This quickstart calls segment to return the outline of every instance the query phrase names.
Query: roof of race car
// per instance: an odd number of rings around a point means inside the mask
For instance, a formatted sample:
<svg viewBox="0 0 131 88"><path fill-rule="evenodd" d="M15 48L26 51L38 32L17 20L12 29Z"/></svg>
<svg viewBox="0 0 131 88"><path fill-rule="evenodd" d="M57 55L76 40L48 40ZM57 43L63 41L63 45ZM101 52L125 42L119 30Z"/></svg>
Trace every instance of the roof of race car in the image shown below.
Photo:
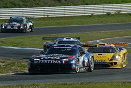
<svg viewBox="0 0 131 88"><path fill-rule="evenodd" d="M115 46L91 46L93 47L89 47L92 48L115 48Z"/></svg>
<svg viewBox="0 0 131 88"><path fill-rule="evenodd" d="M98 47L96 48L101 47L101 48L104 47L111 47L111 48L116 46L114 44L104 43L94 44L96 43L92 44L94 43L90 44L86 44L88 45L84 44L88 47Z"/></svg>
<svg viewBox="0 0 131 88"><path fill-rule="evenodd" d="M10 19L25 19L25 17L13 17Z"/></svg>
<svg viewBox="0 0 131 88"><path fill-rule="evenodd" d="M114 46L100 46L97 48L114 48Z"/></svg>
<svg viewBox="0 0 131 88"><path fill-rule="evenodd" d="M110 46L115 47L115 45L128 45L128 43L85 43L85 45L90 46L98 46L96 47L105 46Z"/></svg>
<svg viewBox="0 0 131 88"><path fill-rule="evenodd" d="M114 47L115 45L114 44L104 43L101 43L97 44L98 47L103 46L110 46Z"/></svg>
<svg viewBox="0 0 131 88"><path fill-rule="evenodd" d="M76 48L81 46L74 44L56 44L51 47L56 48L67 48L76 49Z"/></svg>

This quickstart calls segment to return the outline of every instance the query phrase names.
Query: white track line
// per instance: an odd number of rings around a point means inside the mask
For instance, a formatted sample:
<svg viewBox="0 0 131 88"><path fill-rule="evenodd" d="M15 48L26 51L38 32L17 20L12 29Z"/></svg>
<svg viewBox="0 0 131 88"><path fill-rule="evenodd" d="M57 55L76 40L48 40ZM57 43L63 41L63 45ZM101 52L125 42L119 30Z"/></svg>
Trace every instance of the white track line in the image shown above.
<svg viewBox="0 0 131 88"><path fill-rule="evenodd" d="M27 48L15 47L4 46L0 46L0 48L6 48L11 49L15 49L28 50L42 50L44 49L34 48Z"/></svg>

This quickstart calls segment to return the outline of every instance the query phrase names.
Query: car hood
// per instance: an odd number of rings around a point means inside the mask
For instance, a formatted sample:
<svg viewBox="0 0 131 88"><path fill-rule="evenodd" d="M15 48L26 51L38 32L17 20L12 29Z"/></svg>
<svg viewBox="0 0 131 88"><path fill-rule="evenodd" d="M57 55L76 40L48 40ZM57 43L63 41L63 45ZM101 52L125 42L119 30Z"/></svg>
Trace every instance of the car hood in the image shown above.
<svg viewBox="0 0 131 88"><path fill-rule="evenodd" d="M20 23L13 22L15 23L6 23L3 25L10 26L20 26Z"/></svg>
<svg viewBox="0 0 131 88"><path fill-rule="evenodd" d="M114 53L94 53L94 60L97 62L101 62L102 61L106 62L110 62L111 58L116 54Z"/></svg>
<svg viewBox="0 0 131 88"><path fill-rule="evenodd" d="M74 56L65 55L59 54L52 54L48 55L44 55L36 56L32 56L33 58L42 59L40 60L44 59L48 60L55 59L53 60L57 59L57 60L61 59L74 58Z"/></svg>

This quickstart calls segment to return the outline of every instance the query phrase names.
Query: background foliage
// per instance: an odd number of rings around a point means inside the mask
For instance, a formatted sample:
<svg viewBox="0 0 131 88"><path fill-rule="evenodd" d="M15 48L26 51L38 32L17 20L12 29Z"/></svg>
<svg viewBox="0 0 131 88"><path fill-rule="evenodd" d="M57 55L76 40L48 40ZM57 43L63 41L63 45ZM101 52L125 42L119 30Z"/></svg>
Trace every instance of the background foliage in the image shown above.
<svg viewBox="0 0 131 88"><path fill-rule="evenodd" d="M0 8L14 8L29 7L38 7L53 6L57 6L72 5L90 5L95 4L93 5L98 4L112 4L127 3L131 3L131 0L0 0Z"/></svg>

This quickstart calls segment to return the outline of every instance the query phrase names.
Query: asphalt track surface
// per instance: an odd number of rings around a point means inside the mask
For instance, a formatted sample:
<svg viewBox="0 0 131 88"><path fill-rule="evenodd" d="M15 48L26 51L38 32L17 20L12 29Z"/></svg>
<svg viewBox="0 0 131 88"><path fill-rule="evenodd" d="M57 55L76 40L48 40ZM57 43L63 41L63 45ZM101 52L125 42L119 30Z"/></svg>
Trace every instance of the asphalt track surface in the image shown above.
<svg viewBox="0 0 131 88"><path fill-rule="evenodd" d="M56 27L50 27L36 28L35 27L34 32L28 33L0 33L0 38L10 37L25 36L35 35L50 34L56 34L71 33L76 33L85 32L89 32L104 31L119 30L131 29L131 23L120 23L116 24L106 24L94 25L80 26L70 26Z"/></svg>
<svg viewBox="0 0 131 88"><path fill-rule="evenodd" d="M65 82L95 82L112 81L131 81L131 74L130 76L131 70L131 53L129 53L128 56L128 64L126 68L120 69L96 69L92 72L81 73L75 74L43 74L31 75L26 72L24 73L16 73L12 75L0 75L0 85L7 84L24 84L41 83L48 83ZM106 31L118 29L118 30L131 29L130 24L131 26L131 23L126 23L128 24L115 24L101 25L83 26L74 26L59 28L58 26L58 30L64 29L62 30L64 31L59 33L66 33L68 32L64 32L68 30L68 28L73 27L73 29L72 30L76 28L77 30L77 31L74 32L83 32L81 29L88 29L84 31L85 32L98 31ZM34 54L39 54L39 50L35 50L29 49L28 50L22 49L15 49L0 48L0 56L5 57L12 57L27 58ZM36 31L36 36L38 32L37 32L38 30L42 31L46 29L53 30L54 27L48 27L50 28L46 28L35 30L35 32L31 33L23 33L19 35L19 33L0 33L0 38L9 37L24 36L29 35L33 35ZM125 38L126 37L122 38L117 38L106 40L103 41L117 41L121 42L126 41L130 43L131 43L131 37ZM51 30L49 34L54 34ZM130 45L126 47L130 48ZM57 27L55 27L56 29L57 31ZM72 31L70 32L71 34L72 32ZM107 27L106 29L104 28ZM66 28L67 30L65 30ZM123 27L124 26L126 27ZM78 30L79 29L79 31Z"/></svg>

